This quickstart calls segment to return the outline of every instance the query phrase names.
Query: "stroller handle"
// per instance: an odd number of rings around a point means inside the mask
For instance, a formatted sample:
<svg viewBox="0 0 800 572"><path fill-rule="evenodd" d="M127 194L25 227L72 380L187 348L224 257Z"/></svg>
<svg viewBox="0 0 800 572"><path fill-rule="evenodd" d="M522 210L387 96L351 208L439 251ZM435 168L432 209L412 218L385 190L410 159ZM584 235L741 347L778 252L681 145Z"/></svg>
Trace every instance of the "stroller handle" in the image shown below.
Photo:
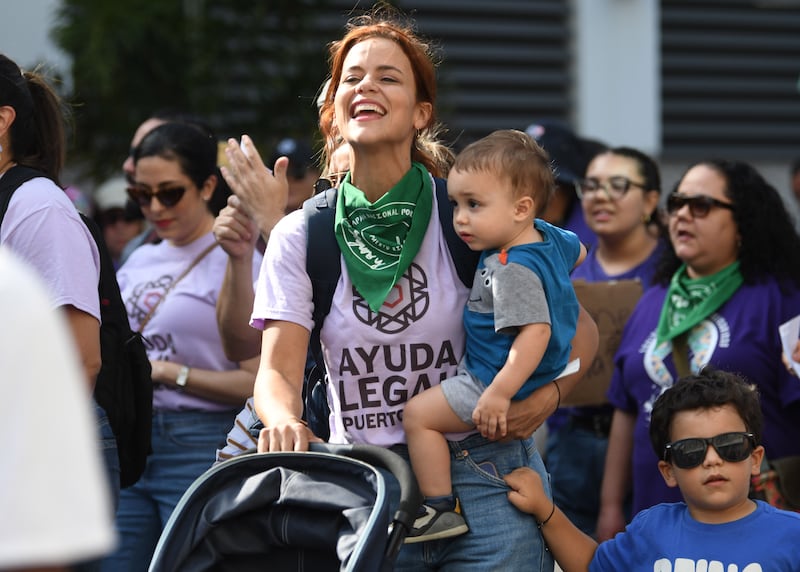
<svg viewBox="0 0 800 572"><path fill-rule="evenodd" d="M400 456L386 448L374 445L364 444L335 444L315 442L310 442L308 451L334 454L349 457L388 470L399 482L401 494L399 505L393 517L393 522L402 526L402 531L398 526L394 526L387 548L387 555L394 557L400 549L404 538L412 528L419 507L423 499L413 472L409 464Z"/></svg>

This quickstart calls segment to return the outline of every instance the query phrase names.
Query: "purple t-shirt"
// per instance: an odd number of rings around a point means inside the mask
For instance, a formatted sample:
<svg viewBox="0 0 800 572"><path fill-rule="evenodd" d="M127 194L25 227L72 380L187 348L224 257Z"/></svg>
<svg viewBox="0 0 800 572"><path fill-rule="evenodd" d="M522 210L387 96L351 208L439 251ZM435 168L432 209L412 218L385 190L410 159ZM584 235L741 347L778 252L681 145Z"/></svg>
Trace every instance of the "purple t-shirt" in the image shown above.
<svg viewBox="0 0 800 572"><path fill-rule="evenodd" d="M719 369L739 373L758 386L764 417L763 443L768 456L775 458L800 454L800 418L791 416L785 406L800 401L800 382L788 372L781 359L781 345L778 329L780 324L800 313L800 289L782 293L777 283L771 280L757 285L744 285L716 312L691 330L688 341L691 371L697 372L701 366L710 363ZM657 397L673 384L677 377L671 353L671 341L655 345L655 332L667 289L659 284L645 291L624 329L620 347L615 357L615 369L608 395L611 402L616 408L636 415L633 449L633 514L661 502L673 502L681 499L678 488L667 488L657 468L658 459L651 446L648 433L652 406Z"/></svg>
<svg viewBox="0 0 800 572"><path fill-rule="evenodd" d="M664 246L660 241L648 258L633 268L623 273L612 275L607 274L597 260L597 249L590 250L583 263L577 266L571 273L571 280L583 279L589 282L597 282L617 280L639 279L642 283L643 290L649 288L659 258Z"/></svg>
<svg viewBox="0 0 800 572"><path fill-rule="evenodd" d="M571 231L577 235L581 243L585 245L588 250L593 251L597 242L597 237L593 230L588 226L585 220L580 200L576 200L561 227Z"/></svg>

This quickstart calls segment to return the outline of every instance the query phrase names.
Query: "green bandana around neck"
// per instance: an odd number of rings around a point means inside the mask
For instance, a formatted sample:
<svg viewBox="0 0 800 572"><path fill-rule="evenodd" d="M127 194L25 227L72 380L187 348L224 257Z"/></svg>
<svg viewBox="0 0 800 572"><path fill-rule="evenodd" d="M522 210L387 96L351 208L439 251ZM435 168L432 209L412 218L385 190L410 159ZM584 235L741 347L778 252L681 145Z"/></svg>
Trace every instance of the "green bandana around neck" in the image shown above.
<svg viewBox="0 0 800 572"><path fill-rule="evenodd" d="M686 264L682 265L673 276L666 294L656 332L657 336L656 344L672 339L689 330L721 307L736 291L743 283L743 278L739 270L740 263L736 261L722 270L710 276L693 279L688 277Z"/></svg>
<svg viewBox="0 0 800 572"><path fill-rule="evenodd" d="M362 191L351 184L349 173L340 185L335 214L335 236L352 282L372 310L377 312L396 283L408 268L420 249L430 218L433 206L433 189L430 176L422 164L413 161L411 168L396 185L374 203L369 202Z"/></svg>

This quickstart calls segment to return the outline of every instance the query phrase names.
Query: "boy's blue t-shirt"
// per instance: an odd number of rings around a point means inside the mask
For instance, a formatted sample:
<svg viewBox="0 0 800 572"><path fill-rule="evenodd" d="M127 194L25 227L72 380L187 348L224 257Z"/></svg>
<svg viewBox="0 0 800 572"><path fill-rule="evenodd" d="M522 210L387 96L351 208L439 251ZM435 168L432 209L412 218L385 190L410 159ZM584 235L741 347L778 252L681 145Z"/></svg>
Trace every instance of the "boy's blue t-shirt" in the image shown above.
<svg viewBox="0 0 800 572"><path fill-rule="evenodd" d="M800 514L777 509L758 500L755 511L736 521L720 524L704 524L692 518L685 503L663 503L638 513L625 531L600 544L589 567L590 572L615 572L694 571L701 570L727 572L795 572L800 571Z"/></svg>

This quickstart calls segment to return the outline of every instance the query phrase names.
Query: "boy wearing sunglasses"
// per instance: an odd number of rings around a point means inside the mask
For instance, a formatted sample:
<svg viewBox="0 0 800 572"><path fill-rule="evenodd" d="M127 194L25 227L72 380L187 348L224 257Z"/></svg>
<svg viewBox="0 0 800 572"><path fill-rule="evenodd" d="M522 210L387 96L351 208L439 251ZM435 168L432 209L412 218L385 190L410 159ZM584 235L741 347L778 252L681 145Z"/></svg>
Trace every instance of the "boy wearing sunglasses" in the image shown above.
<svg viewBox="0 0 800 572"><path fill-rule="evenodd" d="M576 528L546 496L537 474L523 468L505 476L511 489L509 500L522 511L533 514L558 563L564 570L627 571L679 570L800 571L800 514L777 509L765 503L748 499L751 476L758 474L765 449L760 444L762 416L756 389L737 375L707 367L698 374L687 376L665 391L655 402L651 417L650 432L651 443L660 459L658 466L667 486L680 488L684 502L660 504L640 512L622 533L600 545Z"/></svg>

